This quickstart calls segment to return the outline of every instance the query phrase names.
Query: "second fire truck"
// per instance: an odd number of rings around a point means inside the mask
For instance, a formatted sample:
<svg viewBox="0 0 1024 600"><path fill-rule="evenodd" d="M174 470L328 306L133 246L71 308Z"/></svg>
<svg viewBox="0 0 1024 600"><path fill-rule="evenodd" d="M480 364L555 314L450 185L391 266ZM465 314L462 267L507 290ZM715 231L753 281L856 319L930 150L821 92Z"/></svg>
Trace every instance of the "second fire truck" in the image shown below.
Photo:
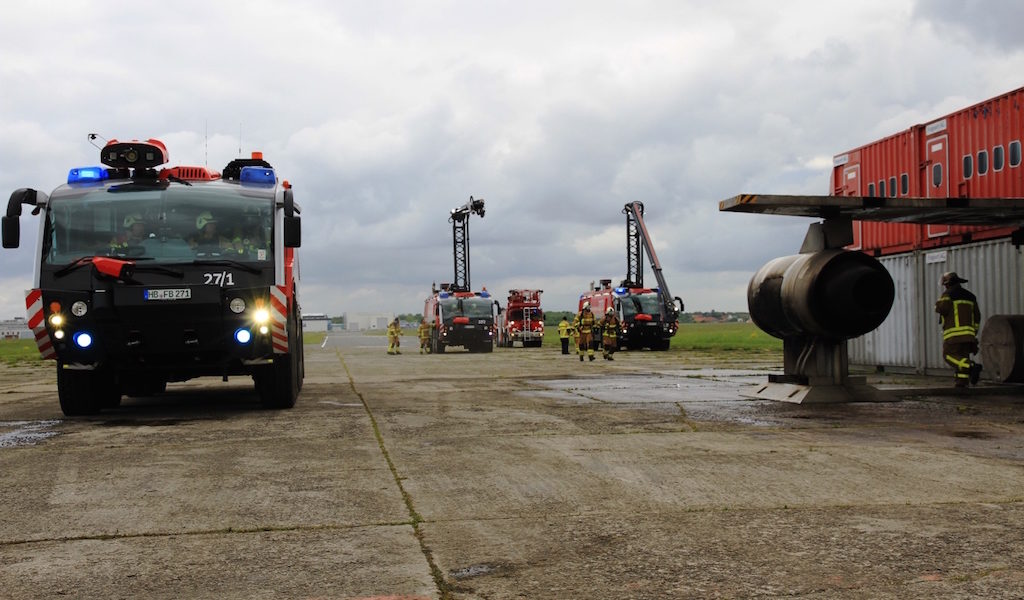
<svg viewBox="0 0 1024 600"><path fill-rule="evenodd" d="M509 294L506 306L500 312L498 330L498 344L505 347L513 347L515 342L520 342L524 348L529 347L541 347L544 334L544 314L540 307L540 297L544 290L526 289L511 289Z"/></svg>

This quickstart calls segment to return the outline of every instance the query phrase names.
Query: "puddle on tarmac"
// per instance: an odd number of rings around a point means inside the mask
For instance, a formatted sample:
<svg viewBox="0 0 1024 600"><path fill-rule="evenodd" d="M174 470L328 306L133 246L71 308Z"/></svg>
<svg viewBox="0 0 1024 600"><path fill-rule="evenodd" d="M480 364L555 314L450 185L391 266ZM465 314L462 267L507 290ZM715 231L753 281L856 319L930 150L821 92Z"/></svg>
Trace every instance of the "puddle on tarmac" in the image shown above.
<svg viewBox="0 0 1024 600"><path fill-rule="evenodd" d="M57 435L57 431L51 429L60 424L61 420L44 420L42 421L10 421L6 422L0 421L0 448L6 448L26 446L31 446Z"/></svg>
<svg viewBox="0 0 1024 600"><path fill-rule="evenodd" d="M743 397L742 392L767 380L768 371L728 369L693 369L647 374L618 374L585 378L546 380L534 380L529 383L543 389L520 393L570 404L601 404L632 405L646 409L678 412L682 407L687 417L699 421L723 421L755 426L778 426L783 419L766 409L767 401Z"/></svg>

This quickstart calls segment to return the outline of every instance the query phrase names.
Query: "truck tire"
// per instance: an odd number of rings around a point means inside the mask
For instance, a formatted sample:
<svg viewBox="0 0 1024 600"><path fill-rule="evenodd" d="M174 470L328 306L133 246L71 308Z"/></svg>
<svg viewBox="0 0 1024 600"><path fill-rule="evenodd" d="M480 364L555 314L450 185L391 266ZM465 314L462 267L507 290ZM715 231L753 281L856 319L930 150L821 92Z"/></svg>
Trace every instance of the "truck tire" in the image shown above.
<svg viewBox="0 0 1024 600"><path fill-rule="evenodd" d="M288 409L294 407L300 388L300 373L302 368L301 351L297 346L302 345L297 339L297 328L294 313L289 318L287 323L288 345L288 354L274 354L272 365L265 366L252 376L263 407L270 409Z"/></svg>
<svg viewBox="0 0 1024 600"><path fill-rule="evenodd" d="M494 344L488 340L484 340L478 348L480 352L489 353L493 352Z"/></svg>
<svg viewBox="0 0 1024 600"><path fill-rule="evenodd" d="M74 370L65 369L62 363L57 364L57 378L59 402L64 415L71 416L92 415L100 412L102 396L96 395L96 379L94 371Z"/></svg>
<svg viewBox="0 0 1024 600"><path fill-rule="evenodd" d="M432 353L436 354L440 354L445 352L445 347L444 343L440 340L436 329L432 334L431 341L431 345Z"/></svg>
<svg viewBox="0 0 1024 600"><path fill-rule="evenodd" d="M655 351L667 351L670 346L670 339L666 339L662 340L658 340L652 343L651 349Z"/></svg>

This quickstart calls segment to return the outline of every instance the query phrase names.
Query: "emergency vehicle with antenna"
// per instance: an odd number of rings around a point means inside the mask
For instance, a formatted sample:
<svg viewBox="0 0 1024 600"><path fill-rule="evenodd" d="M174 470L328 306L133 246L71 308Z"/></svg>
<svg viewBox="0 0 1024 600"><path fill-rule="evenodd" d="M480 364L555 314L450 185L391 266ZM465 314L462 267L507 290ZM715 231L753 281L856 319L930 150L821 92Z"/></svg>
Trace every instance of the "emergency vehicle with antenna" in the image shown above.
<svg viewBox="0 0 1024 600"><path fill-rule="evenodd" d="M655 350L668 350L671 339L678 330L678 316L684 309L682 300L670 293L643 217L644 205L640 202L633 202L625 205L622 212L626 215L627 267L626 278L616 287L611 287L612 279L602 279L599 286L591 285L589 290L580 295L578 309L582 311L584 303L588 303L597 320L601 319L609 308L617 312L621 325L621 330L618 334L618 344L621 349L638 349L646 347ZM658 284L658 288L645 288L643 278L644 264L643 257L645 252L648 257ZM600 335L595 335L595 345L600 343Z"/></svg>
<svg viewBox="0 0 1024 600"><path fill-rule="evenodd" d="M485 211L485 200L471 198L462 206L451 210L449 217L453 230L454 282L432 285L431 294L425 300L423 317L431 327L431 352L443 354L448 347L461 346L472 352L492 352L494 344L494 300L486 289L477 292L471 291L469 253L469 218L473 213L483 218Z"/></svg>
<svg viewBox="0 0 1024 600"><path fill-rule="evenodd" d="M301 242L300 208L287 181L279 180L273 167L254 151L252 158L231 160L220 174L203 166L160 167L168 162L167 146L157 139L122 141L112 139L100 148L100 165L71 168L66 182L48 194L28 187L13 191L2 224L3 247L16 248L20 243L20 219L25 205L39 216L33 287L25 296L29 323L42 357L56 361L59 402L65 415L84 415L119 406L123 395L142 396L162 393L168 383L204 376L251 376L262 404L269 408L291 408L300 392L304 375L297 249Z"/></svg>
<svg viewBox="0 0 1024 600"><path fill-rule="evenodd" d="M510 289L505 308L499 308L498 327L498 345L510 348L517 342L521 343L524 348L531 347L541 347L544 334L544 314L540 306L543 290L535 289Z"/></svg>

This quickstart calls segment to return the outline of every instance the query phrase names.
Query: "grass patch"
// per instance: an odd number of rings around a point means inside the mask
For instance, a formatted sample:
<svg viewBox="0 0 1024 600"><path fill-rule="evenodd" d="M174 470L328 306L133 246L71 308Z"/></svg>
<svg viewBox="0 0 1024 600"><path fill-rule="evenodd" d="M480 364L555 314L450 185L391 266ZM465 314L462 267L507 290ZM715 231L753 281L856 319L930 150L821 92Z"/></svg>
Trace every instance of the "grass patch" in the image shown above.
<svg viewBox="0 0 1024 600"><path fill-rule="evenodd" d="M684 350L734 351L782 352L782 340L770 336L751 323L683 323L671 341L670 348ZM546 347L560 348L557 326L546 327L543 344Z"/></svg>
<svg viewBox="0 0 1024 600"><path fill-rule="evenodd" d="M35 363L41 360L41 356L34 340L18 339L20 340L0 340L0 362L11 366L19 364L30 363Z"/></svg>
<svg viewBox="0 0 1024 600"><path fill-rule="evenodd" d="M781 351L783 346L782 340L770 336L751 323L683 323L671 342L671 348L695 350L736 350Z"/></svg>
<svg viewBox="0 0 1024 600"><path fill-rule="evenodd" d="M326 332L303 332L303 343L307 345L318 345L322 343L327 334Z"/></svg>

